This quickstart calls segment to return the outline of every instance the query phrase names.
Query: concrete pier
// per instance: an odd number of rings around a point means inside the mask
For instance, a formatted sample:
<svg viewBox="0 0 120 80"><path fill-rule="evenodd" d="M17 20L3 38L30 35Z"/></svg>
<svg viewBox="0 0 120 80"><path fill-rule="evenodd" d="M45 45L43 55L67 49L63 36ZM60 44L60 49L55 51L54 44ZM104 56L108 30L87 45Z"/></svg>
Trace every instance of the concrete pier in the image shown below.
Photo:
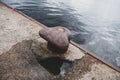
<svg viewBox="0 0 120 80"><path fill-rule="evenodd" d="M63 78L60 79L65 80L120 80L120 75L119 71L117 71L113 69L97 59L89 55L88 55L83 51L74 45L70 43L68 51L67 50L66 54L59 55L55 55L51 53L52 52L48 50L46 46L47 46L47 41L43 40L45 39L40 38L38 33L40 29L47 27L42 24L28 17L23 14L20 13L13 9L8 7L1 3L0 4L0 56L1 56L11 49L13 45L17 44L18 43L23 41L24 40L31 40L33 41L32 48L35 54L37 54L41 56L41 60L43 57L44 59L50 57L56 57L56 56L66 60L73 61L73 62L77 60L77 62L71 70L67 73L65 75ZM39 46L39 47L41 46L42 48L35 48ZM43 53L38 54L40 53L41 49ZM43 48L44 50L42 50Z"/></svg>

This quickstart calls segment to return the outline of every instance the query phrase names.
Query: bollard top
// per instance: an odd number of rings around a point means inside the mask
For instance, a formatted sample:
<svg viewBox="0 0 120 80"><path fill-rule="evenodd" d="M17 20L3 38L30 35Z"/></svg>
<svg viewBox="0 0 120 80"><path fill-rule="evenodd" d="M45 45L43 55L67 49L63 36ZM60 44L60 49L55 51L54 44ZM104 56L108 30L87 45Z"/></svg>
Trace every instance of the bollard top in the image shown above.
<svg viewBox="0 0 120 80"><path fill-rule="evenodd" d="M50 47L54 47L56 49L61 50L65 50L66 51L68 47L71 37L71 33L69 29L68 31L68 29L64 27L58 26L59 27L45 28L44 28L39 31L39 35L46 40L47 40L50 45L48 46Z"/></svg>

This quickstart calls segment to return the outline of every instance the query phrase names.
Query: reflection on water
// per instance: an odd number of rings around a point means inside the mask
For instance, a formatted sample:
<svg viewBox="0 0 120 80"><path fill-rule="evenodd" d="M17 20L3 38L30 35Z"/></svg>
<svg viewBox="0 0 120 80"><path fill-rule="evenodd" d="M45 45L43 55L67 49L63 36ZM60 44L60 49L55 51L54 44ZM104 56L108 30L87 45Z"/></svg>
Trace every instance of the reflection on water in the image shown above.
<svg viewBox="0 0 120 80"><path fill-rule="evenodd" d="M119 10L120 4L120 0L34 0L0 0L2 1L13 7L21 11L44 24L50 27L55 26L60 26L58 25L64 26L70 29L73 33L73 40L78 43L82 46L86 48L100 56L106 60L117 66L116 59L118 59L120 56L120 18L119 13L120 15L120 8Z"/></svg>

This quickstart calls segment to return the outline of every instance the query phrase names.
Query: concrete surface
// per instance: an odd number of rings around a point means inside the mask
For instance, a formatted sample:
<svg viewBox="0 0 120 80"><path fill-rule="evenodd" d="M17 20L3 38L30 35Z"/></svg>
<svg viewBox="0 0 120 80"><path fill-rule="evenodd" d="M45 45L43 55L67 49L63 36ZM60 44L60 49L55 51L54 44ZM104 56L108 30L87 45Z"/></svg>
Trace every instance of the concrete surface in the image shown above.
<svg viewBox="0 0 120 80"><path fill-rule="evenodd" d="M41 26L37 24L32 22L32 21L17 13L13 10L8 8L1 4L0 5L0 53L1 55L4 51L5 52L10 49L12 45L16 44L16 43L26 39L32 39L38 37L39 37L38 32L42 27Z"/></svg>
<svg viewBox="0 0 120 80"><path fill-rule="evenodd" d="M31 45L33 41L31 40L23 40L23 41L18 43L13 46L12 47L11 49L0 56L0 80L51 80L49 79L53 77L53 75L52 75L42 66L41 66L36 58L36 57L30 48L31 48Z"/></svg>
<svg viewBox="0 0 120 80"><path fill-rule="evenodd" d="M80 59L85 55L82 51L71 44L69 44L69 47L66 53L64 54L60 54L60 55L56 53L54 53L47 49L47 41L42 38L40 38L33 40L33 43L31 48L34 53L39 56L42 56L39 58L43 59L41 58L55 57L59 57L63 59L65 59L70 61L74 61L75 60ZM43 53L45 54L40 54Z"/></svg>
<svg viewBox="0 0 120 80"><path fill-rule="evenodd" d="M85 55L83 58L77 61L77 64L75 64L72 70L66 74L63 80L120 80L120 73L115 71L115 70L112 69L107 66L98 60L88 55Z"/></svg>

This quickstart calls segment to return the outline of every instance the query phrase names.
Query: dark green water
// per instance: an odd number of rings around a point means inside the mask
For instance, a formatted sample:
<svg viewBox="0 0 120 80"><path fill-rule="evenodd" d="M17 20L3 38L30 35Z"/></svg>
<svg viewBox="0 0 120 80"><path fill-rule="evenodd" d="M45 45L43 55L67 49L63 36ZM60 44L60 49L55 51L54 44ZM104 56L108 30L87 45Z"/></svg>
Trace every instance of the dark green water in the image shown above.
<svg viewBox="0 0 120 80"><path fill-rule="evenodd" d="M82 46L86 48L90 51L96 54L107 61L115 65L120 67L120 24L120 0L0 0L1 1L2 1L14 8L21 11L29 16L46 25L50 27L57 26L64 26L70 29L73 34L73 40Z"/></svg>

